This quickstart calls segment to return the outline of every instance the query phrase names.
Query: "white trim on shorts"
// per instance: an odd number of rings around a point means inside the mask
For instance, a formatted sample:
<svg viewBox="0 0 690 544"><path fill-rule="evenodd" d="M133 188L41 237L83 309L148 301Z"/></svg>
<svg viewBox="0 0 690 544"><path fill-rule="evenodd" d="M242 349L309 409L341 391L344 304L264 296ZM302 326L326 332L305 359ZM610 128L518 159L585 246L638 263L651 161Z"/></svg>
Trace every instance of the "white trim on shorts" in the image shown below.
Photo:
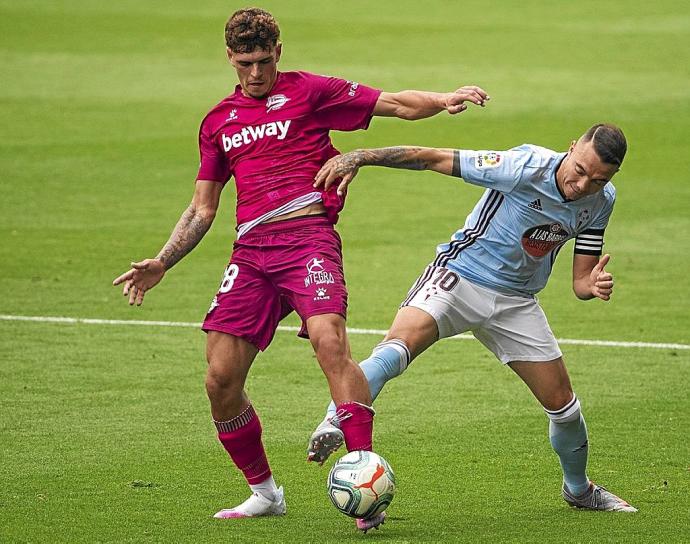
<svg viewBox="0 0 690 544"><path fill-rule="evenodd" d="M429 314L437 323L440 339L469 331L504 364L517 361L536 362L551 361L563 356L544 313L536 298L508 295L480 286L445 268L429 265L412 286L401 307L410 306L418 308Z"/></svg>

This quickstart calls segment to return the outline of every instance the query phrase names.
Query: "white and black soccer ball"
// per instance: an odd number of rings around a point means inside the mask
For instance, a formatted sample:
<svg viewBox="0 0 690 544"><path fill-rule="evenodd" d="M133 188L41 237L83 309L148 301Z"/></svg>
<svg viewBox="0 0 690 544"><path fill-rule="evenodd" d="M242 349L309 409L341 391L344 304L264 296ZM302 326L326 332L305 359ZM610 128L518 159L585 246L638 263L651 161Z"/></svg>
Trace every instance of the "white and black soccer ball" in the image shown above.
<svg viewBox="0 0 690 544"><path fill-rule="evenodd" d="M393 498L395 490L395 477L393 471L387 461L377 454L369 451L352 451L340 458L330 471L327 484L330 498L337 509L348 516L361 519L368 519L384 511L390 504Z"/></svg>

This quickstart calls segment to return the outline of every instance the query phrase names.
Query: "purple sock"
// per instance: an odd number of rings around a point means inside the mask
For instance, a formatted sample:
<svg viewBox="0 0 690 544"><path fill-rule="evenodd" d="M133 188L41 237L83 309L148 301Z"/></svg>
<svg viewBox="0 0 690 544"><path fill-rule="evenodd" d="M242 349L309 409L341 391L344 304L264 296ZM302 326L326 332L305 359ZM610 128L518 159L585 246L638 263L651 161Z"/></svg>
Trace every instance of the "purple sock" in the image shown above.
<svg viewBox="0 0 690 544"><path fill-rule="evenodd" d="M344 435L346 446L349 451L363 450L372 451L373 419L374 412L373 409L357 402L346 402L337 406L337 411L341 429Z"/></svg>
<svg viewBox="0 0 690 544"><path fill-rule="evenodd" d="M218 431L218 438L236 465L243 473L249 484L259 484L272 475L261 439L262 429L259 418L251 403L242 413L229 421L221 422L214 422Z"/></svg>

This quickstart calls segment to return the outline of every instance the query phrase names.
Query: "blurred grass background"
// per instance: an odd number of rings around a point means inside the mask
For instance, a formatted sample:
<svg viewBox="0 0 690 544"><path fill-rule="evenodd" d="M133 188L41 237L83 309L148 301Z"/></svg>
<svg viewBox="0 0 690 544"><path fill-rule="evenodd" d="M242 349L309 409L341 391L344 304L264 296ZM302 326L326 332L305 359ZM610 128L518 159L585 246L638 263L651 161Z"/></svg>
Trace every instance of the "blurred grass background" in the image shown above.
<svg viewBox="0 0 690 544"><path fill-rule="evenodd" d="M466 84L479 84L493 96L487 108L412 123L376 118L367 132L333 134L339 149L406 144L449 147L503 149L528 142L562 150L596 121L619 123L629 139L629 155L615 181L619 197L606 240L617 289L611 304L578 302L570 292L570 250L562 251L550 284L540 297L558 337L689 343L690 172L687 145L690 129L690 7L686 2L449 2L264 2L281 24L284 51L280 67L341 76L391 91L410 88L444 91ZM0 1L0 239L1 314L200 321L218 285L234 236L234 189L228 183L217 222L201 244L134 311L109 284L133 260L155 255L191 198L198 160L197 130L204 113L233 89L236 81L224 55L223 25L231 12L245 5L214 1ZM291 512L285 520L256 520L236 526L214 524L207 515L244 498L245 489L215 444L203 392L203 334L190 330L93 327L0 322L0 475L0 541L29 541L341 541L357 538L347 520L336 515L321 489L326 473L302 465L303 446L328 394L307 344L284 332L258 361L248 387L265 421L267 448L281 483L285 481ZM389 541L561 541L565 534L576 540L688 541L688 352L576 347L564 351L593 436L593 475L642 509L634 518L570 512L558 497L558 466L545 437L546 422L522 385L473 342L445 342L435 347L380 398L376 448L392 462L401 483L386 529L368 537ZM411 282L434 255L434 247L459 227L481 193L479 189L430 173L365 168L353 186L340 223L350 295L350 326L385 329ZM352 338L355 357L364 358L378 338L365 336Z"/></svg>

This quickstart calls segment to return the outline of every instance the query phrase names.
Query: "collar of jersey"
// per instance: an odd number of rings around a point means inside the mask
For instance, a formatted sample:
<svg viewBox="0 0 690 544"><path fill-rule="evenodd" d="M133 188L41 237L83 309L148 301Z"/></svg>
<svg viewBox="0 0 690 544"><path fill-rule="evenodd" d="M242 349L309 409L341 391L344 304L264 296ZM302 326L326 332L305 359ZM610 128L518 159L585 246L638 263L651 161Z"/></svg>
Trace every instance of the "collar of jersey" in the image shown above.
<svg viewBox="0 0 690 544"><path fill-rule="evenodd" d="M563 193L558 185L556 176L559 168L562 163L567 155L567 153L563 153L554 168L552 178L553 183L558 193L561 197L564 203L570 202Z"/></svg>
<svg viewBox="0 0 690 544"><path fill-rule="evenodd" d="M242 92L241 84L237 84L235 87L235 98L239 100L247 100L254 104L261 103L265 103L269 96L274 93L280 82L283 72L278 71L276 79L273 86L265 96L261 98L254 98L249 96L245 96Z"/></svg>

